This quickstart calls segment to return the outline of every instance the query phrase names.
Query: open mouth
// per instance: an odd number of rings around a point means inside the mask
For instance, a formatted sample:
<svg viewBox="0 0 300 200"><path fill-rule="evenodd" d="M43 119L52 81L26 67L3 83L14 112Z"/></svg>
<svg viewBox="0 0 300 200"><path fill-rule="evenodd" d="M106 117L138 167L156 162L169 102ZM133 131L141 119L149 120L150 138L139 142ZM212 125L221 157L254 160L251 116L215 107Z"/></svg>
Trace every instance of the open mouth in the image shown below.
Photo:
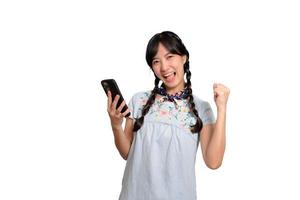
<svg viewBox="0 0 300 200"><path fill-rule="evenodd" d="M170 73L169 73L165 75L163 75L164 79L168 82L174 81L172 80L175 78L176 72L172 72Z"/></svg>

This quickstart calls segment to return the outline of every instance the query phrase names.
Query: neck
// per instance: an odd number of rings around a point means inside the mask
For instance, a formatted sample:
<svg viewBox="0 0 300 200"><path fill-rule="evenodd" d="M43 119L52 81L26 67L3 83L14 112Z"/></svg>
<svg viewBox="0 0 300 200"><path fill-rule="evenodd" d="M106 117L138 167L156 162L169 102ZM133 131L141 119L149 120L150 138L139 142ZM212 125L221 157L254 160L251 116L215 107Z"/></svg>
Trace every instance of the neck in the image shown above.
<svg viewBox="0 0 300 200"><path fill-rule="evenodd" d="M166 91L169 95L173 95L181 91L185 88L186 83L184 81L183 83L176 87L172 88L168 88L167 86L163 85L163 86L166 90Z"/></svg>

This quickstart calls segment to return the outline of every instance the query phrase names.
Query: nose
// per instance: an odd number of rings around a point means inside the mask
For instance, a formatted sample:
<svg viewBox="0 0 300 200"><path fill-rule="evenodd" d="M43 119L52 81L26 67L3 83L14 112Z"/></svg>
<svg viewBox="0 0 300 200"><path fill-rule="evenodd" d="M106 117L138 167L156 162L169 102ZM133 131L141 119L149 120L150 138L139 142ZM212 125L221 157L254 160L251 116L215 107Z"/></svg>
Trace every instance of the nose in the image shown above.
<svg viewBox="0 0 300 200"><path fill-rule="evenodd" d="M167 71L168 67L167 61L166 60L162 60L161 63L161 71L163 72Z"/></svg>

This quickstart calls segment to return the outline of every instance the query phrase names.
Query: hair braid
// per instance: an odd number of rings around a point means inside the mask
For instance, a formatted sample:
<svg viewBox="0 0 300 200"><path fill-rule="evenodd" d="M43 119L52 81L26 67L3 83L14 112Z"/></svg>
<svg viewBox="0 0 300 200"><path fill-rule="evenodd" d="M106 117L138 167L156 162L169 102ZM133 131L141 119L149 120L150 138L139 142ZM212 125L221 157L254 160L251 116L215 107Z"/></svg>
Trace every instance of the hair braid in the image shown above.
<svg viewBox="0 0 300 200"><path fill-rule="evenodd" d="M187 61L184 66L184 71L186 72L187 86L189 97L189 103L192 111L196 117L196 124L191 127L191 132L194 133L199 133L201 130L203 125L201 120L198 114L198 112L195 107L194 99L192 94L191 81L190 82L191 77L191 73L189 69L189 61Z"/></svg>
<svg viewBox="0 0 300 200"><path fill-rule="evenodd" d="M142 126L144 121L144 117L148 112L150 109L150 108L154 102L156 95L156 94L158 90L158 85L160 80L159 78L155 76L155 86L153 90L151 92L150 96L147 101L147 102L144 106L142 110L142 115L141 117L136 119L136 122L135 120L133 131L138 131L141 127Z"/></svg>

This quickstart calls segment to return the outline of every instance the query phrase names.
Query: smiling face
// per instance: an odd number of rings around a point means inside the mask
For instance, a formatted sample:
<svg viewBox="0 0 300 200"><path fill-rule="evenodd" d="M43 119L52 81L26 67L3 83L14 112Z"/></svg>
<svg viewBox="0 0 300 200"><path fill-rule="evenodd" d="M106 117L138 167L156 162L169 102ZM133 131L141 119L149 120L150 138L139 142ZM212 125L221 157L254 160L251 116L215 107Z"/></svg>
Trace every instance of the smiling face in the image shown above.
<svg viewBox="0 0 300 200"><path fill-rule="evenodd" d="M185 84L184 79L184 65L186 61L187 57L184 55L182 56L177 54L173 54L168 51L161 43L159 43L157 51L157 53L154 57L152 61L152 68L156 76L161 80L162 80L165 86L167 91L169 94L173 94L180 91L184 88Z"/></svg>

